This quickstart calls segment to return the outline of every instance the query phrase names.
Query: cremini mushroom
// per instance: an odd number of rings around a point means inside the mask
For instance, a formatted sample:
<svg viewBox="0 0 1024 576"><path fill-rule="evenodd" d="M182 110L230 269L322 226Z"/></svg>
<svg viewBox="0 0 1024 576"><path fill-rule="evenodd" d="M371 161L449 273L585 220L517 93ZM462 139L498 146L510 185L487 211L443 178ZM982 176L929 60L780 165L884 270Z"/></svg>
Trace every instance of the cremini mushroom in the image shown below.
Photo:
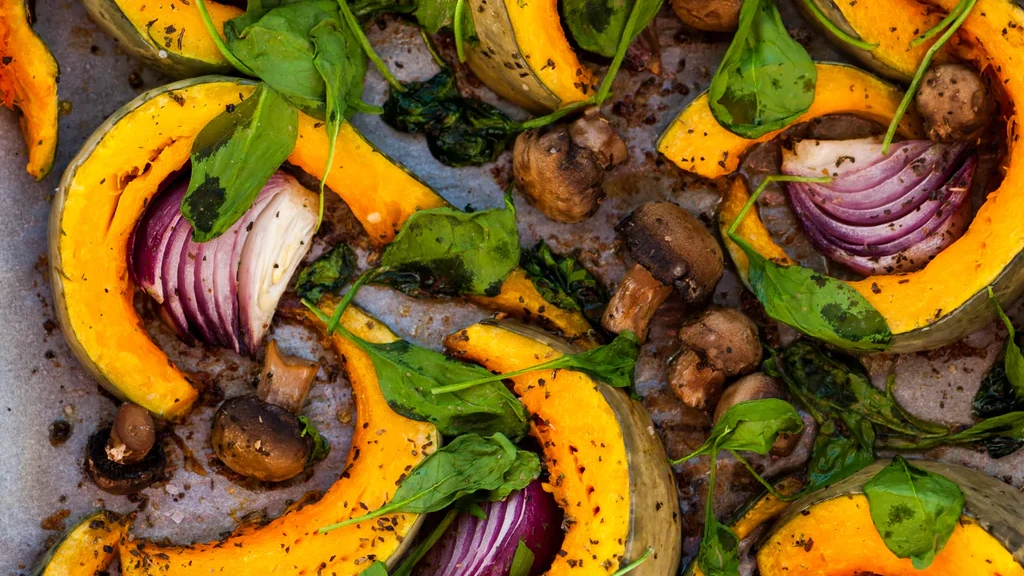
<svg viewBox="0 0 1024 576"><path fill-rule="evenodd" d="M156 443L156 434L154 422L148 411L130 402L125 402L118 409L113 425L101 428L87 442L85 467L87 472L99 488L111 494L124 495L141 491L163 476L166 460L162 447Z"/></svg>
<svg viewBox="0 0 1024 576"><path fill-rule="evenodd" d="M295 414L299 413L319 368L319 364L298 357L286 355L281 352L275 340L271 340L266 349L264 362L256 395L263 401L279 406Z"/></svg>
<svg viewBox="0 0 1024 576"><path fill-rule="evenodd" d="M570 125L559 124L526 131L516 138L513 153L513 168L516 187L530 203L549 218L561 222L571 223L583 221L595 213L605 196L602 186L606 169L627 159L626 145L597 108L590 108L577 120Z"/></svg>
<svg viewBox="0 0 1024 576"><path fill-rule="evenodd" d="M785 399L785 392L777 381L761 372L756 372L740 379L725 389L715 408L713 422L717 423L726 412L734 406L743 402L773 398ZM781 433L772 446L770 453L775 456L788 456L794 449L802 436L802 432L795 434Z"/></svg>
<svg viewBox="0 0 1024 576"><path fill-rule="evenodd" d="M728 32L735 31L738 26L740 13L742 6L742 0L671 0L671 6L676 15L688 26L701 30L713 32Z"/></svg>
<svg viewBox="0 0 1024 576"><path fill-rule="evenodd" d="M947 63L932 67L926 72L916 97L916 106L924 120L929 139L940 142L976 141L995 118L996 107L985 79L974 68L958 63Z"/></svg>
<svg viewBox="0 0 1024 576"><path fill-rule="evenodd" d="M679 206L669 202L651 202L641 206L618 225L616 229L624 238L630 256L635 263L627 272L609 303L601 324L612 333L619 333L629 328L642 340L646 340L649 323L655 311L674 291L686 305L701 305L708 299L722 276L724 268L723 255L720 245L701 223Z"/></svg>

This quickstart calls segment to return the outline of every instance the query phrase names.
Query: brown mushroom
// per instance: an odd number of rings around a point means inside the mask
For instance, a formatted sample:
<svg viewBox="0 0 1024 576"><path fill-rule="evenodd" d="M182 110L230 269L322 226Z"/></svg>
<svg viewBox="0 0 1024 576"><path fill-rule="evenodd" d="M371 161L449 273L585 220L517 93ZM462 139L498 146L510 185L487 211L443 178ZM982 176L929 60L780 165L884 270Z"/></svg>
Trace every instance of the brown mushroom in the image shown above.
<svg viewBox="0 0 1024 576"><path fill-rule="evenodd" d="M682 403L687 406L699 410L705 410L715 403L722 392L725 381L725 374L708 363L707 359L703 357L696 351L689 349L683 349L680 354L673 359L669 366L668 379L669 386Z"/></svg>
<svg viewBox="0 0 1024 576"><path fill-rule="evenodd" d="M303 471L312 458L315 443L310 435L304 434L305 426L296 416L284 408L265 402L254 396L245 396L228 399L218 409L213 419L211 439L213 448L220 460L230 469L244 476L268 482L276 482L291 478Z"/></svg>
<svg viewBox="0 0 1024 576"><path fill-rule="evenodd" d="M130 402L125 402L119 408L113 425L102 428L92 435L87 443L85 466L87 472L99 488L111 494L124 495L137 493L164 476L166 460L162 447L157 443L154 422L148 411Z"/></svg>
<svg viewBox="0 0 1024 576"><path fill-rule="evenodd" d="M281 407L295 414L300 412L305 398L319 369L319 364L296 357L282 354L275 340L271 340L267 347L263 366L256 394L261 400Z"/></svg>
<svg viewBox="0 0 1024 576"><path fill-rule="evenodd" d="M641 206L618 225L616 229L623 236L630 256L637 263L629 269L609 303L601 324L611 332L618 333L628 329L634 332L642 341L646 340L649 322L658 306L662 304L674 290L686 305L698 305L707 300L722 276L724 268L723 254L720 245L701 223L679 206L669 202L651 202Z"/></svg>
<svg viewBox="0 0 1024 576"><path fill-rule="evenodd" d="M626 158L626 145L597 109L593 108L586 111L581 118L569 126L562 124L548 126L523 132L516 139L513 152L513 168L516 187L530 203L549 218L561 222L571 223L583 221L595 213L605 196L602 187L605 170Z"/></svg>
<svg viewBox="0 0 1024 576"><path fill-rule="evenodd" d="M678 17L688 26L701 30L713 32L729 32L737 30L743 0L671 0L671 7Z"/></svg>
<svg viewBox="0 0 1024 576"><path fill-rule="evenodd" d="M940 142L976 141L995 118L996 107L985 79L971 67L958 63L948 63L934 66L926 72L916 97L916 106L924 120L929 139Z"/></svg>
<svg viewBox="0 0 1024 576"><path fill-rule="evenodd" d="M703 352L712 366L724 372L727 377L750 373L756 369L762 359L762 349L757 326L751 319L738 310L718 307L714 307L706 311L697 319L682 326L678 333L680 341L687 347Z"/></svg>
<svg viewBox="0 0 1024 576"><path fill-rule="evenodd" d="M743 402L772 398L784 398L785 394L782 388L775 380L761 372L756 372L740 379L725 389L715 408L713 422L717 423L726 412L734 406ZM802 435L802 431L796 434L780 433L770 450L770 454L776 456L788 456L794 450Z"/></svg>

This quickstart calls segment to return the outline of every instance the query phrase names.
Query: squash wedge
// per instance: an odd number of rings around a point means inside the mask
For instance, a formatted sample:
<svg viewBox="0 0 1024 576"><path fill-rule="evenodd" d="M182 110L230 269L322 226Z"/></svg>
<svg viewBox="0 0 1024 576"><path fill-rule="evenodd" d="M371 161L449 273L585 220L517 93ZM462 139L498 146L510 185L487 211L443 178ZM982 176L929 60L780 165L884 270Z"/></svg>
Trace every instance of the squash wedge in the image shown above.
<svg viewBox="0 0 1024 576"><path fill-rule="evenodd" d="M912 273L869 277L850 284L884 316L893 335L890 352L909 352L939 347L956 341L994 319L994 309L988 301L986 287L991 285L1003 305L1014 301L1024 293L1024 229L1016 215L1024 211L1024 163L1024 144L1019 137L1020 124L1009 116L1007 172L999 189L991 192L965 234L922 269ZM957 54L995 76L1011 103L1024 102L1024 79L1017 73L1024 62L1024 11L1008 0L980 0L958 34ZM682 168L712 179L733 173L743 153L758 141L739 138L720 127L711 115L704 96L683 111L661 141L659 149ZM801 121L829 113L851 113L888 122L900 97L896 89L851 68L819 64L819 81L815 103ZM753 210L740 226L739 233L764 256L788 262L781 247L777 245ZM719 213L721 226L730 224L749 195L745 183L737 180L729 185ZM741 275L746 276L747 260L730 241L725 241ZM920 131L916 117L901 125L901 135L918 138ZM950 9L956 2L943 0Z"/></svg>
<svg viewBox="0 0 1024 576"><path fill-rule="evenodd" d="M757 562L761 576L846 576L852 574L884 574L888 576L1024 576L1024 528L1020 520L1020 511L1024 506L1024 496L1008 485L977 471L940 462L915 460L914 465L942 475L958 484L965 495L964 515L948 541L927 569L916 570L909 559L900 559L887 548L871 519L867 499L863 494L863 487L888 461L878 462L831 487L810 495L791 505L757 553Z"/></svg>
<svg viewBox="0 0 1024 576"><path fill-rule="evenodd" d="M116 549L126 534L131 518L121 516L112 512L101 510L89 515L65 533L62 538L47 551L31 571L31 576L65 576L73 574L90 575L104 573L116 557Z"/></svg>
<svg viewBox="0 0 1024 576"><path fill-rule="evenodd" d="M653 555L631 573L635 576L663 576L677 571L681 548L681 530L675 486L664 450L645 409L625 393L572 370L536 372L513 378L514 390L531 415L531 434L542 448L549 478L543 489L552 493L565 514L565 539L547 575L609 575L640 556L648 546L653 548ZM487 322L471 326L445 338L446 350L459 359L476 362L499 374L525 368L572 351L563 343L542 332L517 323Z"/></svg>
<svg viewBox="0 0 1024 576"><path fill-rule="evenodd" d="M80 362L115 395L132 401L169 420L181 420L197 398L197 390L148 335L132 305L134 287L127 271L129 238L147 203L157 192L162 181L188 163L192 140L207 122L226 107L243 99L254 90L251 82L221 77L206 77L176 82L149 92L130 102L98 128L66 170L53 205L50 223L50 264L56 307L65 336ZM345 201L371 238L380 244L389 243L406 219L417 210L447 205L446 201L380 152L347 123L342 125L327 185ZM495 299L482 299L484 305L493 300L495 308L516 316L545 317L567 337L589 341L590 327L580 315L543 313L549 306L530 282L521 279ZM288 162L319 178L326 163L327 136L320 122L300 114L298 139Z"/></svg>
<svg viewBox="0 0 1024 576"><path fill-rule="evenodd" d="M569 103L585 100L596 87L590 70L579 61L563 30L557 0L531 0L527 2L519 0L469 0L467 8L473 17L478 43L467 43L467 64L477 77L489 88L504 98L534 113L547 113Z"/></svg>
<svg viewBox="0 0 1024 576"><path fill-rule="evenodd" d="M134 540L121 546L122 573L126 576L174 576L220 574L273 575L289 574L353 576L361 573L375 560L386 562L400 557L423 518L414 514L389 514L387 523L366 522L325 533L317 533L319 528L365 513L386 503L400 479L437 448L440 438L432 424L408 419L392 411L380 390L372 360L357 346L340 336L332 336L329 341L341 358L351 384L356 406L356 423L347 463L338 481L316 502L287 513L263 526L247 528L221 541L183 546L167 546L143 540ZM385 325L353 307L348 307L342 317L342 323L349 331L368 341L385 344L397 338ZM306 317L321 329L324 325L308 312ZM321 304L325 313L332 314L333 303Z"/></svg>
<svg viewBox="0 0 1024 576"><path fill-rule="evenodd" d="M20 123L28 154L27 172L38 181L42 179L51 171L56 152L58 125L58 106L57 85L59 77L58 64L40 37L32 30L30 13L27 0L0 0L0 104L20 112Z"/></svg>
<svg viewBox="0 0 1024 576"><path fill-rule="evenodd" d="M143 0L82 0L91 18L102 29L117 40L120 49L172 78L185 78L216 73L234 73L234 69L218 50L206 28L196 3L188 0L173 0L154 2ZM234 6L210 1L206 4L216 28L221 31L225 22L242 14L243 10Z"/></svg>

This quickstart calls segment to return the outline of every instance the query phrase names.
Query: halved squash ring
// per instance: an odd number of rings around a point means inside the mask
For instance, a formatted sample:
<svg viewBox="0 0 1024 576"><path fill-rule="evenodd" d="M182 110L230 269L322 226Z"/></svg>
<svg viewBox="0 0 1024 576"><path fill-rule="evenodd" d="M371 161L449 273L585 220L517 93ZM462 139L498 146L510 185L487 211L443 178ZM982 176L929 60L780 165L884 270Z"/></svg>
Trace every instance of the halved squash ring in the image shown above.
<svg viewBox="0 0 1024 576"><path fill-rule="evenodd" d="M347 462L339 480L318 501L289 512L265 525L244 530L221 541L183 546L168 546L144 540L125 541L120 547L121 571L126 576L174 576L219 574L274 575L287 574L356 576L376 560L387 562L398 557L410 542L423 517L413 514L390 514L387 525L366 522L325 533L317 533L319 528L365 513L386 503L400 479L438 447L441 438L432 424L410 420L394 412L381 392L372 360L359 347L340 336L330 336L330 343L341 358L350 382L356 406L356 422ZM353 307L348 307L342 317L342 323L349 331L370 342L385 343L398 339L387 326ZM333 313L333 302L320 305L325 314ZM306 316L322 330L323 326L311 313Z"/></svg>
<svg viewBox="0 0 1024 576"><path fill-rule="evenodd" d="M42 40L32 29L29 8L27 0L0 0L0 104L21 113L20 123L28 154L27 172L37 180L43 179L51 170L56 153L58 125L58 105L57 84L59 76L58 64Z"/></svg>
<svg viewBox="0 0 1024 576"><path fill-rule="evenodd" d="M1024 530L1020 518L1020 510L1024 508L1024 496L1008 485L980 472L959 466L932 461L914 460L914 465L942 475L958 484L965 495L966 503L963 516L948 541L927 569L916 570L909 559L900 559L887 548L872 521L863 487L888 461L877 462L833 486L809 495L789 506L757 553L757 562L761 576L845 576L851 574L883 574L890 576L1024 576Z"/></svg>
<svg viewBox="0 0 1024 576"><path fill-rule="evenodd" d="M1011 303L1024 292L1024 229L1016 216L1024 212L1024 164L1024 144L1018 136L1019 126L1010 114L1007 171L1000 189L991 192L965 234L922 269L908 274L873 276L849 283L883 315L893 335L889 351L908 352L939 347L956 341L994 318L994 310L987 298L986 287L992 285L1000 302ZM1024 12L1006 0L981 0L961 29L959 50L980 69L992 69L1012 102L1024 101L1024 78L1018 73L1024 61ZM711 115L706 96L700 97L679 115L659 144L659 150L680 167L711 179L734 173L744 152L756 143L775 137L773 133L759 140L746 140L723 129ZM894 87L852 67L818 63L819 79L814 103L801 122L827 114L849 113L889 123L902 94ZM764 256L788 262L781 247L777 245L757 215L752 210L737 232ZM747 185L738 178L729 185L720 210L720 225L729 226L748 197ZM742 277L746 276L747 260L731 241L725 242ZM900 125L901 135L920 138L918 118L911 116ZM1020 27L1001 32L1008 22L1018 22Z"/></svg>
<svg viewBox="0 0 1024 576"><path fill-rule="evenodd" d="M531 415L531 434L542 448L549 479L543 488L552 493L565 514L563 546L546 574L551 575L606 575L638 557L650 546L654 554L630 574L634 576L663 576L677 572L681 549L681 530L676 489L663 447L645 409L621 390L614 389L579 372L568 370L534 372L513 378L514 390ZM445 348L458 359L476 362L499 374L529 367L573 350L564 343L538 330L517 323L485 321L446 337Z"/></svg>
<svg viewBox="0 0 1024 576"><path fill-rule="evenodd" d="M66 576L70 574L80 574L87 575L104 573L117 556L116 549L124 538L131 520L131 516L121 516L112 512L101 510L89 515L67 531L38 561L31 572L31 576Z"/></svg>

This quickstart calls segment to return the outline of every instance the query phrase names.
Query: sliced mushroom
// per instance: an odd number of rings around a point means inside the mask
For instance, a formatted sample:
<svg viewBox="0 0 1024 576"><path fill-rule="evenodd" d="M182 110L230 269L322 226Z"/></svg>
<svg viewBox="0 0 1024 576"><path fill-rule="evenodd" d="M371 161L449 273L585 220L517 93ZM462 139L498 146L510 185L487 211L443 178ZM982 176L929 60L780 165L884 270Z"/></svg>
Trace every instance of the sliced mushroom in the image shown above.
<svg viewBox="0 0 1024 576"><path fill-rule="evenodd" d="M528 202L549 218L561 222L571 223L583 221L596 212L605 196L602 186L606 169L625 159L627 154L625 144L604 117L595 107L586 111L581 118L569 126L562 124L549 126L523 132L516 139L513 152L513 165L515 184Z"/></svg>
<svg viewBox="0 0 1024 576"><path fill-rule="evenodd" d="M730 32L737 29L743 0L671 0L671 7L678 17L689 26L701 30L715 32Z"/></svg>
<svg viewBox="0 0 1024 576"><path fill-rule="evenodd" d="M728 377L749 373L756 369L762 359L762 346L759 339L757 325L748 317L738 310L716 307L706 311L695 320L679 328L679 338L684 346L703 352L709 363Z"/></svg>
<svg viewBox="0 0 1024 576"><path fill-rule="evenodd" d="M271 340L267 347L263 366L256 394L261 400L281 407L295 414L299 413L319 368L318 363L281 353L276 340Z"/></svg>
<svg viewBox="0 0 1024 576"><path fill-rule="evenodd" d="M668 382L669 386L682 403L691 408L702 410L709 409L717 400L722 391L725 381L725 374L708 363L706 359L696 352L689 349L685 349L669 363Z"/></svg>
<svg viewBox="0 0 1024 576"><path fill-rule="evenodd" d="M167 459L162 448L157 442L154 423L148 411L130 402L125 402L119 408L112 426L102 428L92 435L87 443L85 466L87 472L99 488L111 494L122 495L137 493L163 477Z"/></svg>
<svg viewBox="0 0 1024 576"><path fill-rule="evenodd" d="M761 372L756 372L740 379L725 389L715 409L713 422L717 423L726 412L734 406L743 402L772 398L785 398L785 392L775 380ZM772 446L770 454L776 456L787 456L793 452L802 435L802 431L796 434L781 433Z"/></svg>
<svg viewBox="0 0 1024 576"><path fill-rule="evenodd" d="M305 469L312 456L314 445L312 437L302 434L305 426L296 416L284 408L265 402L254 396L245 396L230 399L224 402L217 411L213 419L211 439L214 450L222 462L230 469L244 476L268 482L282 481L294 477Z"/></svg>
<svg viewBox="0 0 1024 576"><path fill-rule="evenodd" d="M971 67L958 63L948 63L934 66L926 73L916 97L916 106L924 120L929 139L940 142L976 141L995 118L996 107L985 79Z"/></svg>
<svg viewBox="0 0 1024 576"><path fill-rule="evenodd" d="M672 287L687 305L698 305L707 300L722 276L724 268L723 254L719 244L700 222L679 206L668 202L651 202L641 206L617 226L617 231L624 236L629 253L636 265L630 268L610 302L602 321L604 327L615 334L627 329L633 331L642 341L646 340L649 322L655 310L670 296Z"/></svg>

